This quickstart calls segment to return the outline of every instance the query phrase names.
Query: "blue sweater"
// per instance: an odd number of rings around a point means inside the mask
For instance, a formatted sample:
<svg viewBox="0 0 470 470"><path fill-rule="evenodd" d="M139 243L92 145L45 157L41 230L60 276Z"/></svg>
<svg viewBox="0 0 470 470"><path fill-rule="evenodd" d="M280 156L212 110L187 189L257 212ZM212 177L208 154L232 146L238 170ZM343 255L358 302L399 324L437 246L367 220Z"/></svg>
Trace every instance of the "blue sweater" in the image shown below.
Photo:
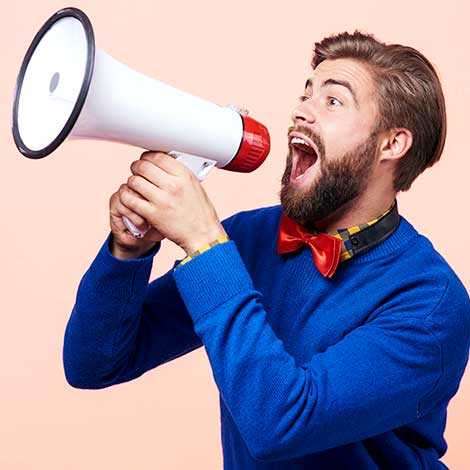
<svg viewBox="0 0 470 470"><path fill-rule="evenodd" d="M278 469L373 470L446 469L439 459L447 449L444 433L448 401L456 394L468 359L470 336L470 300L464 286L427 238L419 234L402 216L397 230L376 248L341 263L333 279L324 278L315 267L308 247L282 257L275 252L281 209L279 205L236 214L222 223L232 240L213 248L148 284L152 263L160 244L145 258L124 261L114 258L109 251L110 234L80 284L75 305L65 332L64 364L67 381L74 387L95 389L122 383L204 345L219 392L224 463L225 470Z"/></svg>

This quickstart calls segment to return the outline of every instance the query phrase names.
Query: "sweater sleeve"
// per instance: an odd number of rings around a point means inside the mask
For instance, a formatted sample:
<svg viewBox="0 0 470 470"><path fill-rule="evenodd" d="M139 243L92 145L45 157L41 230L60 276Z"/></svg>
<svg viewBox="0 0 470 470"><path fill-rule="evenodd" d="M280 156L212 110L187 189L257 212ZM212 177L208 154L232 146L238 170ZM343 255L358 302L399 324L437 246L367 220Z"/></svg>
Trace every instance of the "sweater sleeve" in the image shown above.
<svg viewBox="0 0 470 470"><path fill-rule="evenodd" d="M63 363L67 380L73 387L96 389L131 380L141 375L146 371L200 347L202 343L194 331L192 321L177 290L170 271L148 284L153 258L160 248L160 243L143 258L123 260L114 257L109 250L110 234L79 284L75 304L65 330L63 354Z"/></svg>
<svg viewBox="0 0 470 470"><path fill-rule="evenodd" d="M234 242L229 242L215 247L174 271L173 276L194 323L195 330L204 344L219 391L250 451L255 459L271 461L289 459L343 445L385 432L416 420L420 416L422 400L434 391L441 377L443 365L440 344L423 320L416 317L403 306L399 312L388 312L350 332L338 343L315 355L306 363L297 365L269 324L259 293L254 286Z"/></svg>

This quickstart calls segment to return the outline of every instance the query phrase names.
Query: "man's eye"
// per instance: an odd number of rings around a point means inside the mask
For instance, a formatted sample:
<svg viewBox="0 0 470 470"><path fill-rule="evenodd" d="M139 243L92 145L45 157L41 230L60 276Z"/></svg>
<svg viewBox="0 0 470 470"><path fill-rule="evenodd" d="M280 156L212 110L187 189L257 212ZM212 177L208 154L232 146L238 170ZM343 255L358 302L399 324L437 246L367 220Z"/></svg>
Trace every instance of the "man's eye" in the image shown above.
<svg viewBox="0 0 470 470"><path fill-rule="evenodd" d="M303 102L309 99L309 97L310 96L302 95L298 97L298 100L301 102Z"/></svg>
<svg viewBox="0 0 470 470"><path fill-rule="evenodd" d="M334 97L328 97L327 99L328 105L330 105L334 107L337 107L342 105L341 101Z"/></svg>

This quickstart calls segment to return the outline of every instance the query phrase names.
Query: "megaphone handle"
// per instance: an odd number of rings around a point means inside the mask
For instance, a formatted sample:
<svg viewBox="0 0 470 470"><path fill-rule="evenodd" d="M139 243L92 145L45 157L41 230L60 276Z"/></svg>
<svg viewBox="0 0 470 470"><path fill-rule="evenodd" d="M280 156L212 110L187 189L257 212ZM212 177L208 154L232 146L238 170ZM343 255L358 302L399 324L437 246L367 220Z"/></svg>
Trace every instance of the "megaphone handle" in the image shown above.
<svg viewBox="0 0 470 470"><path fill-rule="evenodd" d="M174 151L168 153L190 169L195 174L199 181L203 181L208 172L214 167L217 162L216 161L193 155ZM151 226L145 231L141 232L127 217L123 216L122 219L128 230L137 238L143 238Z"/></svg>
<svg viewBox="0 0 470 470"><path fill-rule="evenodd" d="M191 154L175 151L170 151L169 155L173 156L177 160L183 164L193 172L198 179L201 183L205 177L212 168L216 165L217 161L198 156Z"/></svg>
<svg viewBox="0 0 470 470"><path fill-rule="evenodd" d="M130 232L137 238L143 238L149 229L151 227L147 228L144 232L142 232L125 216L123 216L122 219L123 222L126 226L129 231Z"/></svg>

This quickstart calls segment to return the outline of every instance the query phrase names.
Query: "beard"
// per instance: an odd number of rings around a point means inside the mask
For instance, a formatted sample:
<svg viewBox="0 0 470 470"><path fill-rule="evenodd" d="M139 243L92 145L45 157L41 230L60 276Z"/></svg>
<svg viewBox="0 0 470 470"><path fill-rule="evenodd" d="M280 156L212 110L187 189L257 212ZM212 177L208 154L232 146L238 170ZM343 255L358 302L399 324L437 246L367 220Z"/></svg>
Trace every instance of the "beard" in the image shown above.
<svg viewBox="0 0 470 470"><path fill-rule="evenodd" d="M306 128L300 126L296 129L312 139L319 151L317 164L320 164L320 173L310 187L306 189L299 189L290 184L290 178L292 167L292 158L293 154L292 147L289 146L286 167L281 181L282 185L279 194L281 204L285 214L292 219L308 227L332 214L359 196L365 188L376 157L378 129L374 129L366 140L359 144L351 151L347 152L337 159L331 160L325 157L325 147L319 136L313 134ZM289 133L295 128L291 126Z"/></svg>

